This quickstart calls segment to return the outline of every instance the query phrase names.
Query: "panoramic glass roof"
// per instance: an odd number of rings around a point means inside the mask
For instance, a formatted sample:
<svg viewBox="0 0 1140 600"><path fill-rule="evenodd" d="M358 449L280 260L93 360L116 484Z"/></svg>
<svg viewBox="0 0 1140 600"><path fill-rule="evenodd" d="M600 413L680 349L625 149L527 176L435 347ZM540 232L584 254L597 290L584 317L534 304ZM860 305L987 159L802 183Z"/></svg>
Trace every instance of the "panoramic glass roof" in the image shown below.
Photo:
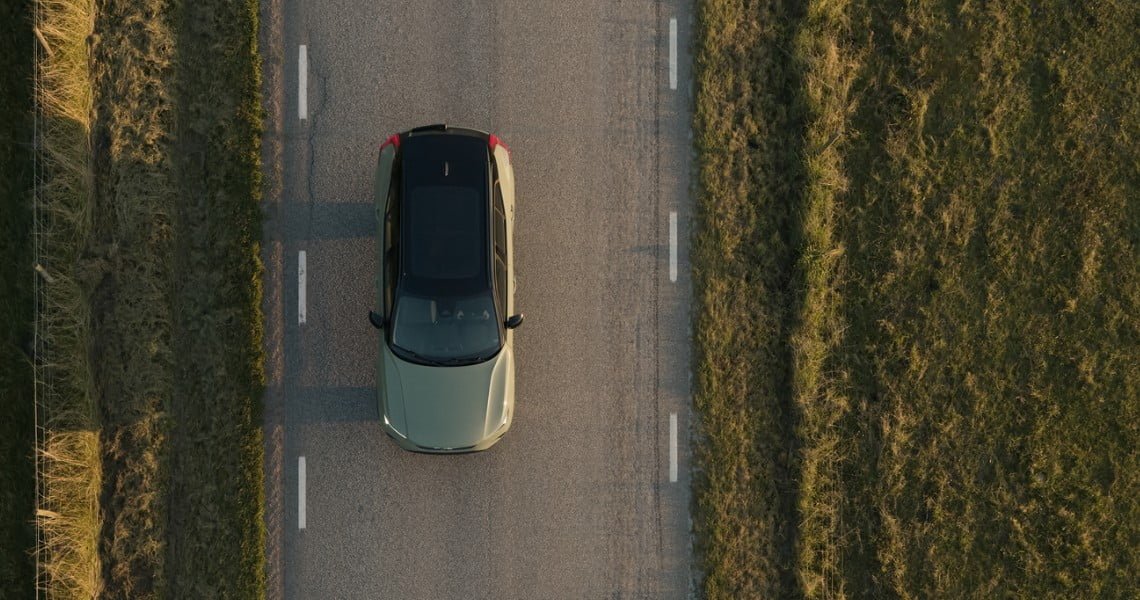
<svg viewBox="0 0 1140 600"><path fill-rule="evenodd" d="M441 298L467 296L490 291L490 253L487 142L475 136L430 134L409 137L401 147L404 191L402 195L402 283L403 291L425 297Z"/></svg>

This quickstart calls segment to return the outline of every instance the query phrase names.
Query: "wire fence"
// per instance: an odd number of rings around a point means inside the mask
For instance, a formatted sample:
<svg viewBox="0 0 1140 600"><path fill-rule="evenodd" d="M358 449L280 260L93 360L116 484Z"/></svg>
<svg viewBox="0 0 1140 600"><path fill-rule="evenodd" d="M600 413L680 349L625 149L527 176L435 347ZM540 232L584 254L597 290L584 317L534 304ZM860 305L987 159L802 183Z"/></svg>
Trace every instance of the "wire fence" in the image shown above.
<svg viewBox="0 0 1140 600"><path fill-rule="evenodd" d="M32 203L33 289L34 312L33 317L33 390L35 441L34 455L35 489L35 546L33 552L35 567L35 596L37 600L46 596L46 585L43 558L45 543L42 521L46 515L44 468L47 429L46 424L47 415L45 401L51 389L50 372L43 366L44 342L42 315L45 304L46 279L50 277L43 265L45 238L41 193L44 181L44 168L42 152L43 133L42 72L44 53L47 49L41 33L42 9L41 0L33 0L33 61L33 176Z"/></svg>

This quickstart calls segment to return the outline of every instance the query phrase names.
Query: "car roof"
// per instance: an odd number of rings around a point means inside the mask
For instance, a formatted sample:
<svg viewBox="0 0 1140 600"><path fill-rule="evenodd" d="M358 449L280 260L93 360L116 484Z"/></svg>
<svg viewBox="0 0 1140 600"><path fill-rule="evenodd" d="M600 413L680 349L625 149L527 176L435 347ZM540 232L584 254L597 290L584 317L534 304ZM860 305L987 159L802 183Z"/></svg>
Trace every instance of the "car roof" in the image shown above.
<svg viewBox="0 0 1140 600"><path fill-rule="evenodd" d="M489 152L486 140L463 130L455 132L439 131L405 134L400 146L402 238L401 259L401 289L416 295L444 298L489 293L491 289L490 182Z"/></svg>

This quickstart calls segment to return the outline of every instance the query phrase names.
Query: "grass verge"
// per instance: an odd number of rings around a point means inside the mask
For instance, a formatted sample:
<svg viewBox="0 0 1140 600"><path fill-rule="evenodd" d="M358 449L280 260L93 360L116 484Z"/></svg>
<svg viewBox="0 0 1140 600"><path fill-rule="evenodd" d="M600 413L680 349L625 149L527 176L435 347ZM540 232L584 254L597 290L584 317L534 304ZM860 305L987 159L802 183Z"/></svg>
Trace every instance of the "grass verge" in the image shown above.
<svg viewBox="0 0 1140 600"><path fill-rule="evenodd" d="M104 457L102 552L108 597L257 597L263 585L262 448L260 439L261 363L259 262L259 83L256 2L150 0L105 4L97 16L93 63L96 82L97 218L90 252L92 267L99 269L92 286Z"/></svg>
<svg viewBox="0 0 1140 600"><path fill-rule="evenodd" d="M31 558L34 545L33 516L35 482L33 466L34 428L32 363L29 358L32 339L33 294L31 265L33 261L31 240L27 233L32 227L31 195L32 191L33 38L31 0L2 0L0 4L0 113L8 116L0 122L0 257L5 257L0 264L0 388L3 398L0 402L0 514L0 599L33 597L34 564Z"/></svg>
<svg viewBox="0 0 1140 600"><path fill-rule="evenodd" d="M704 593L710 597L1129 597L1137 591L1130 575L1140 570L1140 414L1140 206L1140 94L1140 50L1132 43L1140 7L1113 2L975 5L937 0L915 2L811 1L796 15L777 0L705 0L698 5L696 138L699 161L698 231L694 240L699 430L695 522L701 549Z"/></svg>
<svg viewBox="0 0 1140 600"><path fill-rule="evenodd" d="M794 415L788 402L791 384L790 355L787 349L796 286L792 281L799 244L797 223L802 197L803 116L795 97L800 77L786 58L800 19L798 2L737 1L699 2L694 57L698 103L695 109L695 135L700 189L692 251L694 272L696 389L697 429L694 518L706 594L711 597L769 597L792 584L792 555L796 537L795 502L795 450L790 433Z"/></svg>
<svg viewBox="0 0 1140 600"><path fill-rule="evenodd" d="M176 16L177 46L175 101L178 107L173 171L180 197L175 217L175 270L181 276L175 288L175 338L190 360L179 361L174 368L175 392L171 403L173 454L166 563L170 588L193 596L254 598L264 595L265 557L263 466L261 411L264 383L262 344L260 239L261 147L261 83L257 42L259 1L201 0L182 4Z"/></svg>
<svg viewBox="0 0 1140 600"><path fill-rule="evenodd" d="M190 1L94 2L87 0L42 0L39 98L44 122L42 157L49 179L42 189L47 273L40 318L45 333L41 354L48 398L46 435L41 447L47 496L38 514L43 540L44 573L51 597L259 597L263 592L262 447L260 437L261 366L259 237L260 131L257 2Z"/></svg>

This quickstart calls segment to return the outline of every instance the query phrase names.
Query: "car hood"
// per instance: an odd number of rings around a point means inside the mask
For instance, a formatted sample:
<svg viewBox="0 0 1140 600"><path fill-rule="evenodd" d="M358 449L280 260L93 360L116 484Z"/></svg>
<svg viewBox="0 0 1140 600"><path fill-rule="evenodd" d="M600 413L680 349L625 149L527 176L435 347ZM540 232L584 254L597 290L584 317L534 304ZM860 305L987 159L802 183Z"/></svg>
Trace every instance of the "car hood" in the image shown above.
<svg viewBox="0 0 1140 600"><path fill-rule="evenodd" d="M399 358L383 343L382 379L389 415L410 441L421 447L437 449L460 449L475 445L499 429L507 415L513 365L510 347L506 345L494 358L474 365L450 367L419 365Z"/></svg>

